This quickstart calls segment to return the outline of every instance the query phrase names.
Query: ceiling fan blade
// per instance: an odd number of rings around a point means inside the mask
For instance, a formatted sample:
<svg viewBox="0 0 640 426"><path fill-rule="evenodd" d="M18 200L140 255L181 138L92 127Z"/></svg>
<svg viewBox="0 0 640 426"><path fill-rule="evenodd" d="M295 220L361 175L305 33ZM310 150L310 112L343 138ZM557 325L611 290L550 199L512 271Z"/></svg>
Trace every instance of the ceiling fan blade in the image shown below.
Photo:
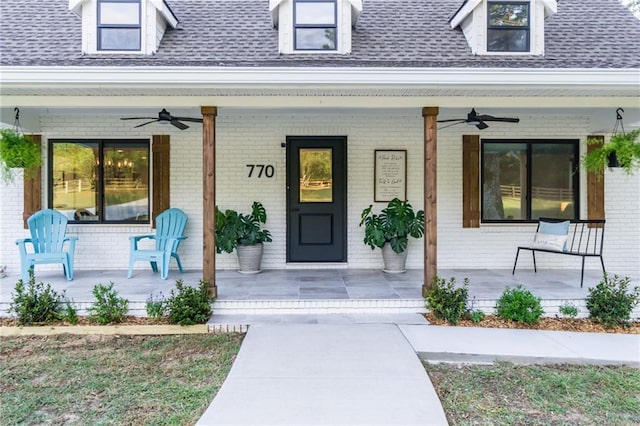
<svg viewBox="0 0 640 426"><path fill-rule="evenodd" d="M443 126L437 128L437 130L439 130L446 129L446 128L461 124L465 122L465 120L458 120L458 122L456 122ZM453 120L449 120L447 121L451 121Z"/></svg>
<svg viewBox="0 0 640 426"><path fill-rule="evenodd" d="M136 120L143 119L154 120L157 118L153 117L127 117L123 118L119 118L122 120Z"/></svg>
<svg viewBox="0 0 640 426"><path fill-rule="evenodd" d="M476 125L476 126L479 130L483 130L489 127L484 121L479 121Z"/></svg>
<svg viewBox="0 0 640 426"><path fill-rule="evenodd" d="M182 123L175 118L171 118L173 119L170 122L171 124L181 130L184 130L190 127Z"/></svg>
<svg viewBox="0 0 640 426"><path fill-rule="evenodd" d="M145 123L139 124L141 125L134 126L134 128L138 128L158 121L157 119L152 119L154 120Z"/></svg>
<svg viewBox="0 0 640 426"><path fill-rule="evenodd" d="M438 123L449 122L457 122L461 123L467 121L464 119L446 119L442 120L437 120Z"/></svg>
<svg viewBox="0 0 640 426"><path fill-rule="evenodd" d="M172 118L178 120L182 121L193 122L202 123L204 119L200 118L182 117L174 117Z"/></svg>
<svg viewBox="0 0 640 426"><path fill-rule="evenodd" d="M480 121L487 121L508 122L517 123L519 122L519 118L504 117L496 117L489 115L480 115L475 118Z"/></svg>

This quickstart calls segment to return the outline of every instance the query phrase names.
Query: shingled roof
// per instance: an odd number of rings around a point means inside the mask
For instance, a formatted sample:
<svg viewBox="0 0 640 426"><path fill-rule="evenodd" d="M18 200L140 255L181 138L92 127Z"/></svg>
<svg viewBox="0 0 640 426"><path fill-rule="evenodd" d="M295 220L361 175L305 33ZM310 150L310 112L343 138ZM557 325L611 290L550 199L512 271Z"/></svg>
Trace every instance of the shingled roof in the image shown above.
<svg viewBox="0 0 640 426"><path fill-rule="evenodd" d="M173 66L323 67L496 68L640 68L640 22L617 0L558 0L558 13L545 22L545 55L476 56L472 54L461 31L450 28L449 20L462 4L462 0L364 0L364 9L353 33L351 54L278 54L278 30L273 28L267 0L165 0L179 20L178 28L165 33L156 55L81 55L81 19L68 9L68 0L3 0L0 4L0 63L4 66Z"/></svg>

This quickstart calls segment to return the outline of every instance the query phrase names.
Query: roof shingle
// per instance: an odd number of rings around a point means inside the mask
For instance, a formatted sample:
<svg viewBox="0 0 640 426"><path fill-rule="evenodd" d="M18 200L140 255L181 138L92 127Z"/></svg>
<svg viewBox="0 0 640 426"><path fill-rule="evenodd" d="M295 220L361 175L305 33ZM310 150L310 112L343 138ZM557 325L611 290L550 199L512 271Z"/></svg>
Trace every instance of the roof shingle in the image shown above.
<svg viewBox="0 0 640 426"><path fill-rule="evenodd" d="M0 4L0 63L4 66L18 65L31 66L224 66L275 67L343 67L508 68L640 68L640 22L617 0L562 0L558 2L558 13L545 22L545 55L476 56L472 54L461 31L450 28L448 20L459 8L462 0L365 0L363 12L353 33L352 54L278 54L278 30L273 28L266 0L166 0L179 20L178 29L166 31L156 55L81 55L81 19L68 9L68 0L3 0Z"/></svg>

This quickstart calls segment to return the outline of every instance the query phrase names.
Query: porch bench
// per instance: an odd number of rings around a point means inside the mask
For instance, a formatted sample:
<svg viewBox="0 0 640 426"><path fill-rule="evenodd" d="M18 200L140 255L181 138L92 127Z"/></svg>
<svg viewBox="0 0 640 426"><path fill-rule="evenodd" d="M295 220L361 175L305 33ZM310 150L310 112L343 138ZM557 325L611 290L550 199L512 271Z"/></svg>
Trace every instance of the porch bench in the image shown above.
<svg viewBox="0 0 640 426"><path fill-rule="evenodd" d="M514 275L520 250L527 250L532 251L534 270L537 274L535 252L541 252L575 256L580 256L582 260L581 277L580 286L583 287L585 261L586 257L600 257L603 273L606 273L602 255L605 224L605 219L575 220L570 220L550 218L540 218L536 230L533 243L529 246L518 246L513 268L512 275Z"/></svg>

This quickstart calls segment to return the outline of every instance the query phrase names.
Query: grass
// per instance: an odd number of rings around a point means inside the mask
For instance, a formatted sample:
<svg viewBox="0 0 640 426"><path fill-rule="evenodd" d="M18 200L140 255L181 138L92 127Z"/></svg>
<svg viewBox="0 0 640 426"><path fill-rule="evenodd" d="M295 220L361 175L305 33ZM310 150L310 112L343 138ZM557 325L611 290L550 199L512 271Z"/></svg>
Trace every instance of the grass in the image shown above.
<svg viewBox="0 0 640 426"><path fill-rule="evenodd" d="M198 420L217 392L225 379L239 349L242 336L237 334L202 334L169 336L84 336L62 335L46 337L27 337L5 338L0 342L0 382L3 390L0 394L0 424L64 424L87 425L115 424L192 425Z"/></svg>
<svg viewBox="0 0 640 426"><path fill-rule="evenodd" d="M34 425L39 424L99 425L110 424L161 425L194 425L220 388L237 354L242 338L239 334L203 334L171 336L82 336L66 335L4 338L0 343L0 424ZM425 364L426 368L442 402L451 425L635 425L640 424L640 369L603 366L526 366L501 363L488 366L461 366L445 364Z"/></svg>
<svg viewBox="0 0 640 426"><path fill-rule="evenodd" d="M555 365L551 366L528 366L500 363L495 365L467 366L444 364L425 364L426 368L440 398L451 425L599 425L640 425L640 370L628 367Z"/></svg>

